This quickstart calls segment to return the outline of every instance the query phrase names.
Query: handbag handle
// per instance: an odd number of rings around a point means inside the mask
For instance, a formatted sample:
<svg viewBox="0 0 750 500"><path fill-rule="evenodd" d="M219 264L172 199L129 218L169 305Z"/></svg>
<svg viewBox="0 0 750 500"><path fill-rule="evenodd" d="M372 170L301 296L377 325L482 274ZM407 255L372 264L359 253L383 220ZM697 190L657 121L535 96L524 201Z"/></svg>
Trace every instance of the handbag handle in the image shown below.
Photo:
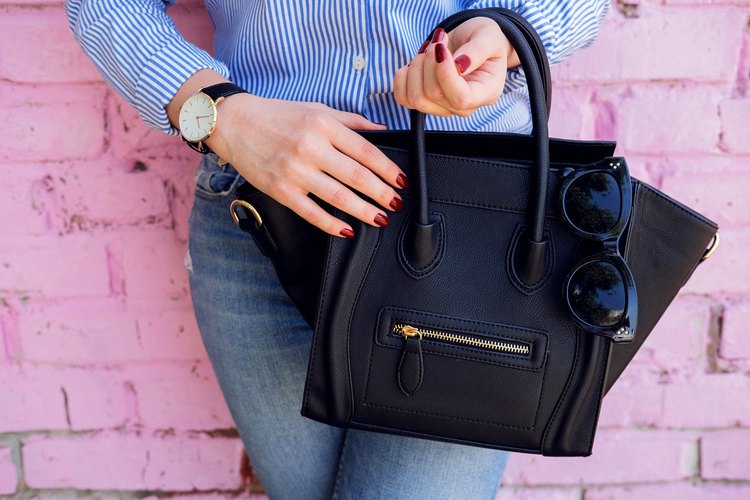
<svg viewBox="0 0 750 500"><path fill-rule="evenodd" d="M499 9L470 9L453 14L440 23L439 27L449 31L471 18L479 16L491 18L497 23L514 48L520 59L528 84L533 128L532 135L534 143L535 166L526 214L527 222L523 244L516 247L521 253L519 277L528 287L539 281L545 275L545 256L547 243L544 239L544 225L549 172L549 136L547 124L550 99L549 76L549 64L541 42L531 26L516 13L509 14ZM413 144L411 161L417 171L412 189L415 195L415 214L404 243L405 256L414 269L425 269L435 264L440 250L439 239L442 222L440 218L430 217L427 184L427 166L425 144L425 114L411 109L411 132ZM548 78L546 83L543 74Z"/></svg>

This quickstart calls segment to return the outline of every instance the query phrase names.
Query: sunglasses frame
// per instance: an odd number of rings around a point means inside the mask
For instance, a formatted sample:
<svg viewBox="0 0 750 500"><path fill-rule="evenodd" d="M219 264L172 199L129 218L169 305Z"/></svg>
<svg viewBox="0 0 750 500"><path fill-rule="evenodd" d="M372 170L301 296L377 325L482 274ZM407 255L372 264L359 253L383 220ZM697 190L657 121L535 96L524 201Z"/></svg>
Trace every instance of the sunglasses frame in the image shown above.
<svg viewBox="0 0 750 500"><path fill-rule="evenodd" d="M583 238L601 243L603 250L579 261L567 275L563 284L563 298L572 318L578 326L588 332L609 338L614 342L630 342L634 340L637 321L637 292L633 275L619 249L619 243L632 213L632 182L625 159L621 157L611 157L596 163L573 169L565 169L562 174L564 180L560 187L559 204L561 218L574 233ZM609 262L621 274L626 290L626 303L623 316L617 324L605 327L590 324L580 317L573 308L569 297L570 283L573 276L585 266L600 261ZM620 189L621 206L618 220L608 233L592 233L581 229L573 224L565 208L565 197L570 187L583 176L597 172L603 172L614 177Z"/></svg>

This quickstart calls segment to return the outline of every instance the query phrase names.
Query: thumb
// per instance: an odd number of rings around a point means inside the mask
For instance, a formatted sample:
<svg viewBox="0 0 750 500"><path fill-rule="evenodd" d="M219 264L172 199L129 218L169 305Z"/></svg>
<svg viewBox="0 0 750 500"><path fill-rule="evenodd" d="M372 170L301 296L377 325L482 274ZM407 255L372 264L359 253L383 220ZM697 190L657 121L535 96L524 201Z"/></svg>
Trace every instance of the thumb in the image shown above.
<svg viewBox="0 0 750 500"><path fill-rule="evenodd" d="M465 76L470 74L475 70L483 65L488 59L496 59L507 58L511 48L510 44L498 26L493 21L492 25L486 25L481 28L472 31L466 41L454 51L454 61L457 69L460 75Z"/></svg>

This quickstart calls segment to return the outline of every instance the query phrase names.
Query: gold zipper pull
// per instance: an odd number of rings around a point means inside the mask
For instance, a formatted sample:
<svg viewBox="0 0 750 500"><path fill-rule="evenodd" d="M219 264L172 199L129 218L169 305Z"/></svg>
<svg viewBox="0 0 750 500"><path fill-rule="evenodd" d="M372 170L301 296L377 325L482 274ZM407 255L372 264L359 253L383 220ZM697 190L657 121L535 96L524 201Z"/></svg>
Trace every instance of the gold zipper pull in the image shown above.
<svg viewBox="0 0 750 500"><path fill-rule="evenodd" d="M410 325L400 325L400 332L405 338L417 336L422 337L421 331L417 328Z"/></svg>

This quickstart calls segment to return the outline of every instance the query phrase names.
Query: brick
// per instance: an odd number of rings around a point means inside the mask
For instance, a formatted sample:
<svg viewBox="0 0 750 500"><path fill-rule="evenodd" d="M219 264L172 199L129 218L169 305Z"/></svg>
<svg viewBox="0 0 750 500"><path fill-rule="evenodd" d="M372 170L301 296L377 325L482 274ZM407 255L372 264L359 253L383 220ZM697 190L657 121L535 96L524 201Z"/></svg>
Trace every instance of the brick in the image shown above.
<svg viewBox="0 0 750 500"><path fill-rule="evenodd" d="M172 224L172 218L167 199L164 180L154 173L133 171L127 172L120 169L92 168L88 165L83 168L58 169L54 174L48 174L38 181L40 196L44 201L48 218L60 232L88 231L99 229L111 229L119 226L160 225L169 229Z"/></svg>
<svg viewBox="0 0 750 500"><path fill-rule="evenodd" d="M162 300L185 301L189 296L189 287L187 271L184 264L186 245L178 240L173 232L155 229L146 231L122 231L118 240L111 245L122 255L122 271L125 278L125 293L130 298L140 300Z"/></svg>
<svg viewBox="0 0 750 500"><path fill-rule="evenodd" d="M750 343L747 338L747 325L750 324L750 303L746 302L742 302L738 304L733 304L727 307L724 314L720 348L719 352L721 357L728 359L735 359L740 358L746 360L750 360Z"/></svg>
<svg viewBox="0 0 750 500"><path fill-rule="evenodd" d="M112 132L111 151L116 157L132 164L137 161L150 167L156 161L169 156L198 159L179 137L171 136L151 128L145 124L132 106L119 95L112 93L107 104L108 113L112 121Z"/></svg>
<svg viewBox="0 0 750 500"><path fill-rule="evenodd" d="M675 152L688 153L710 152L717 150L720 128L718 112L719 94L710 88L698 87L687 84L670 84L668 85L646 85L639 87L632 87L632 96L623 99L618 109L618 129L623 147L629 152L652 153L665 153L673 156Z"/></svg>
<svg viewBox="0 0 750 500"><path fill-rule="evenodd" d="M727 150L733 153L750 153L750 118L750 99L734 99L722 101L720 105L720 111L722 130L722 143Z"/></svg>
<svg viewBox="0 0 750 500"><path fill-rule="evenodd" d="M67 369L61 379L66 391L68 413L71 430L78 431L97 429L109 429L119 427L137 422L136 404L132 386L119 371L88 368L84 369Z"/></svg>
<svg viewBox="0 0 750 500"><path fill-rule="evenodd" d="M518 488L501 486L494 500L579 500L583 497L580 490L576 488Z"/></svg>
<svg viewBox="0 0 750 500"><path fill-rule="evenodd" d="M647 376L631 376L633 366L631 364L607 394L602 404L598 424L598 428L618 428L654 426L661 420L664 386L652 380ZM637 393L637 397L632 396Z"/></svg>
<svg viewBox="0 0 750 500"><path fill-rule="evenodd" d="M715 81L727 82L734 81L744 25L744 18L731 9L666 9L642 3L638 9L639 17L626 19L616 14L611 14L601 28L599 36L591 47L577 53L561 66L556 76L562 80L608 82L670 80ZM695 50L685 50L691 47Z"/></svg>
<svg viewBox="0 0 750 500"><path fill-rule="evenodd" d="M706 433L701 437L701 478L715 480L750 480L750 440L750 429L729 429L721 431Z"/></svg>
<svg viewBox="0 0 750 500"><path fill-rule="evenodd" d="M0 494L10 495L16 492L18 481L16 467L12 457L12 449L5 447L0 447Z"/></svg>
<svg viewBox="0 0 750 500"><path fill-rule="evenodd" d="M0 60L0 77L9 81L35 83L97 81L100 77L93 64L84 54L72 36L66 16L62 8L45 7L40 9L16 9L12 8L5 10L0 18L0 46L4 47L3 56ZM29 47L23 40L34 40L33 53L36 64L29 64Z"/></svg>
<svg viewBox="0 0 750 500"><path fill-rule="evenodd" d="M105 88L101 85L52 86L3 85L0 96L6 104L3 110L3 126L0 130L0 140L4 145L0 154L0 160L17 164L32 161L65 161L96 158L104 151L107 130L103 103Z"/></svg>
<svg viewBox="0 0 750 500"><path fill-rule="evenodd" d="M0 380L4 380L0 387L0 433L66 429L67 425L65 409L63 386L57 378L58 371L53 369L0 365Z"/></svg>
<svg viewBox="0 0 750 500"><path fill-rule="evenodd" d="M236 489L242 486L242 478L239 470L242 445L239 439L229 438L210 438L206 436L198 436L190 438L177 438L149 444L150 461L145 473L145 481L149 489L182 491L223 489L224 490Z"/></svg>
<svg viewBox="0 0 750 500"><path fill-rule="evenodd" d="M104 432L71 436L32 436L23 441L22 452L26 482L30 488L55 488L104 489L130 491L147 489L152 490L187 491L238 488L241 484L239 469L240 444L238 439L216 438L205 436L172 436L164 437Z"/></svg>
<svg viewBox="0 0 750 500"><path fill-rule="evenodd" d="M750 498L750 485L740 485L703 483L693 484L685 482L671 483L649 485L617 486L598 488L586 488L585 500L621 500L644 499L675 500L718 500L740 500Z"/></svg>
<svg viewBox="0 0 750 500"><path fill-rule="evenodd" d="M591 103L593 90L585 88L568 88L553 85L553 94L556 100L550 114L549 129L550 137L555 137L573 139L592 139L591 132L589 124L593 121L595 110Z"/></svg>
<svg viewBox="0 0 750 500"><path fill-rule="evenodd" d="M674 481L691 477L697 470L697 443L693 436L675 433L652 431L622 431L600 430L596 437L592 456L584 458L558 457L543 457L535 455L515 454L509 464L504 476L503 483L507 485L519 486L593 484L604 484L657 481Z"/></svg>
<svg viewBox="0 0 750 500"><path fill-rule="evenodd" d="M650 369L658 371L679 371L692 372L702 370L706 367L706 347L709 342L709 328L712 318L711 303L702 299L679 296L670 305L640 349L634 362L648 365Z"/></svg>
<svg viewBox="0 0 750 500"><path fill-rule="evenodd" d="M48 221L43 207L40 203L36 189L40 181L47 173L47 169L41 165L26 165L21 168L14 168L0 164L0 175L13 182L6 182L2 183L3 196L0 197L0 214L13 214L12 218L8 216L0 217L0 234L6 236L23 236L40 235L46 233L49 227Z"/></svg>
<svg viewBox="0 0 750 500"><path fill-rule="evenodd" d="M4 238L0 243L0 289L13 290L33 295L43 295L47 297L62 297L105 296L109 295L109 273L105 250L101 240L84 235L67 235L63 237L56 236L21 238Z"/></svg>
<svg viewBox="0 0 750 500"><path fill-rule="evenodd" d="M720 232L720 243L713 256L699 266L681 291L687 293L707 294L720 292L741 294L750 291L750 281L744 278L750 275L750 260L746 259L747 250L750 246L750 228L722 228Z"/></svg>
<svg viewBox="0 0 750 500"><path fill-rule="evenodd" d="M695 172L682 167L677 170L665 176L661 189L670 196L695 210L714 221L722 228L745 226L750 225L750 198L746 195L750 190L750 173L747 169L732 171L712 171Z"/></svg>
<svg viewBox="0 0 750 500"><path fill-rule="evenodd" d="M156 429L201 430L227 429L235 427L225 403L214 374L209 363L205 362L159 364L133 368L129 373L137 399L141 423L146 427Z"/></svg>
<svg viewBox="0 0 750 500"><path fill-rule="evenodd" d="M738 396L750 393L750 376L740 373L716 373L672 380L665 388L664 409L664 417L659 426L681 428L717 428L750 425L750 398Z"/></svg>
<svg viewBox="0 0 750 500"><path fill-rule="evenodd" d="M113 364L142 359L144 355L136 327L136 319L125 307L121 301L113 299L102 299L98 300L71 300L45 304L21 316L19 323L22 351L25 359L33 361L71 363L78 365L93 364L102 365Z"/></svg>
<svg viewBox="0 0 750 500"><path fill-rule="evenodd" d="M150 307L132 311L136 318L136 325L144 357L154 360L203 360L207 358L193 310L190 304L176 304L171 302L159 303L157 307Z"/></svg>

